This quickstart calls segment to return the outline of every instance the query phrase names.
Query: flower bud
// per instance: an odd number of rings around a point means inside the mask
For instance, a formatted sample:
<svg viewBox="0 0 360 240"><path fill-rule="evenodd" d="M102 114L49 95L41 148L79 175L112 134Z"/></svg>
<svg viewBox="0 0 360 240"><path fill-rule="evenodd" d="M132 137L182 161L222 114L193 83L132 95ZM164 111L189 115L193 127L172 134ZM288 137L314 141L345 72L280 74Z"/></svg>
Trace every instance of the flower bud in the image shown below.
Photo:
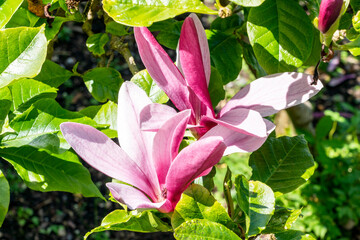
<svg viewBox="0 0 360 240"><path fill-rule="evenodd" d="M336 21L340 15L343 4L343 0L322 0L320 6L319 16L318 29L324 34L327 32Z"/></svg>

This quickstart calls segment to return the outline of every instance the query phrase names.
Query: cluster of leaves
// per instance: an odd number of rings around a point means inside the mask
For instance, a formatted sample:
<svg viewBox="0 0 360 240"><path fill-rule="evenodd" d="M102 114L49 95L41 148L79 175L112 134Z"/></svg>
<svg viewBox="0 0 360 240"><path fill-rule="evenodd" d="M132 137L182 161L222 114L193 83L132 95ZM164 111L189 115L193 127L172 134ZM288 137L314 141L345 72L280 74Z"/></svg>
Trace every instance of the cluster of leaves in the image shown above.
<svg viewBox="0 0 360 240"><path fill-rule="evenodd" d="M87 124L99 129L112 138L116 138L116 123L117 93L123 81L121 74L115 69L106 66L111 60L113 51L118 51L125 57L134 75L131 80L144 89L154 102L165 103L169 98L155 86L146 70L137 72L132 61L123 36L132 34L127 26L149 26L151 31L158 32L157 38L160 43L171 49L176 49L182 22L171 18L186 12L195 12L201 14L218 14L198 0L194 1L169 0L165 3L153 1L102 0L102 8L97 0L88 1L84 9L74 6L72 1L56 0L33 1L11 0L1 0L0 5L0 134L0 156L11 164L29 188L38 191L63 191L81 194L86 197L104 198L92 181L89 174L64 139L59 128L60 123L69 121ZM271 138L257 151L252 154L249 161L253 174L249 180L240 174L232 178L229 170L224 182L228 212L214 199L207 189L199 185L192 185L184 194L171 217L171 225L162 220L167 216L152 211L134 212L119 209L105 217L101 225L89 233L107 230L128 230L144 232L161 231L174 231L176 239L194 239L210 235L216 239L236 239L254 237L260 234L264 237L282 239L312 239L312 237L289 229L299 215L299 211L274 206L276 197L294 190L305 182L314 172L314 162L303 137L285 138ZM291 71L302 66L315 65L320 56L320 44L318 32L311 23L313 15L308 16L298 1L260 0L234 0L224 7L219 0L215 4L219 11L231 16L224 18L215 18L206 32L210 49L212 69L210 92L214 106L225 97L223 86L237 78L244 61L256 77L278 72ZM83 31L89 35L86 45L91 53L100 59L98 67L81 74L76 71L76 65L72 73L51 61L51 49L63 24L69 21L83 22ZM59 86L73 76L81 77L93 97L102 104L88 107L78 112L71 112L61 107L55 100ZM4 220L10 200L8 182L0 171L0 224ZM104 33L94 34L90 28L95 14L104 21L106 28ZM36 9L42 10L46 4L51 3L50 11L56 17L49 21L29 7L38 2ZM317 0L307 1L309 8L320 5ZM353 29L357 30L356 15L353 19ZM353 12L357 12L356 1L352 1ZM234 199L230 196L235 190Z"/></svg>
<svg viewBox="0 0 360 240"><path fill-rule="evenodd" d="M359 184L360 168L359 164L360 156L360 145L358 141L360 118L359 111L354 108L350 108L354 115L350 119L346 119L337 113L329 111L325 111L325 116L318 123L316 129L317 134L315 139L308 137L309 142L314 148L318 165L317 170L309 183L300 190L282 198L280 201L288 207L295 207L306 206L302 211L304 218L299 221L295 224L295 228L314 233L318 237L322 239L332 239L336 238L353 239L351 230L358 225L360 218L359 205L360 191Z"/></svg>

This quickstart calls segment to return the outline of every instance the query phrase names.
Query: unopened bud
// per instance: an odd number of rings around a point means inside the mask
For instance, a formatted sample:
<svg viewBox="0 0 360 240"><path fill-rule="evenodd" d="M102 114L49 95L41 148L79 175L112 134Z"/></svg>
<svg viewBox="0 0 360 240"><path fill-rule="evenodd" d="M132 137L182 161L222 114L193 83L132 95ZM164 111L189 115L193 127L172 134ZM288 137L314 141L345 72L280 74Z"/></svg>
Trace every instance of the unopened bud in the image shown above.
<svg viewBox="0 0 360 240"><path fill-rule="evenodd" d="M343 4L343 0L322 0L320 6L319 17L318 28L323 34L327 33L327 32L336 21L340 15Z"/></svg>

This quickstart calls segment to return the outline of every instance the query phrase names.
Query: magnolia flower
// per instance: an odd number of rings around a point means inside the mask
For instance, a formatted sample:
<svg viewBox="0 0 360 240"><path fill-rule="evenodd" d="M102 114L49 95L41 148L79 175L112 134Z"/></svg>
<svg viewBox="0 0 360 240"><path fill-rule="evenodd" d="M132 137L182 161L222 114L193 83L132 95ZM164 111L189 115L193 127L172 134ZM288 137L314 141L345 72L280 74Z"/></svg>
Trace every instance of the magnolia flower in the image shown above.
<svg viewBox="0 0 360 240"><path fill-rule="evenodd" d="M275 127L273 123L263 118L286 108L305 102L322 88L322 84L312 85L312 76L299 73L286 73L276 74L261 78L254 81L242 89L216 114L212 106L208 88L211 70L209 49L205 33L200 20L192 13L183 23L178 47L177 66L175 66L170 58L158 43L148 29L144 27L134 29L136 40L141 58L149 73L157 84L169 97L178 110L182 111L186 109L191 109L190 127L197 137L207 138L213 136L221 136L227 146L226 154L237 152L252 152L259 148L264 142L269 134ZM176 112L163 105L153 104L145 107L142 113L142 129L156 131L159 125Z"/></svg>
<svg viewBox="0 0 360 240"><path fill-rule="evenodd" d="M315 24L317 20L318 29L320 30L321 43L329 47L332 41L332 37L334 33L338 28L341 16L344 14L347 8L350 1L351 0L322 0L320 6L318 19L315 20Z"/></svg>
<svg viewBox="0 0 360 240"><path fill-rule="evenodd" d="M156 133L141 131L139 127L139 114L142 109L151 102L144 92L131 82L124 82L119 92L118 119L118 137L121 148L103 133L88 125L67 122L61 124L61 131L67 141L83 160L105 174L126 184L112 182L106 184L115 199L127 205L130 209L147 208L156 208L163 212L172 212L182 193L194 179L208 173L208 169L215 165L221 158L226 147L218 136L194 142L178 152L190 115L189 109L176 114L166 120Z"/></svg>

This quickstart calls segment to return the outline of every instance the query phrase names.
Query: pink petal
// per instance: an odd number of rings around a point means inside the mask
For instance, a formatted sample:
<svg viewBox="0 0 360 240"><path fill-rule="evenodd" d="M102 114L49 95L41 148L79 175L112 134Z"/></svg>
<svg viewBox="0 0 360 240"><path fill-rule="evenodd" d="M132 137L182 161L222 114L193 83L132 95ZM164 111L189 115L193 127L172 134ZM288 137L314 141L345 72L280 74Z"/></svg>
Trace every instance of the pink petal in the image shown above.
<svg viewBox="0 0 360 240"><path fill-rule="evenodd" d="M171 165L168 173L166 179L167 199L173 203L176 204L180 198L181 194L188 186L191 182L199 176L206 170L218 163L221 158L226 147L219 136L210 138L199 140L191 144L180 152Z"/></svg>
<svg viewBox="0 0 360 240"><path fill-rule="evenodd" d="M60 125L61 131L67 141L79 156L91 166L109 176L137 187L147 193L150 196L154 198L155 194L151 187L151 184L147 178L145 173L146 169L141 169L122 149L103 133L90 126L77 123L66 122Z"/></svg>
<svg viewBox="0 0 360 240"><path fill-rule="evenodd" d="M239 108L245 108L257 111L263 116L269 116L281 110L297 105L306 101L310 98L318 93L323 87L322 83L318 81L317 85L310 85L313 81L311 75L292 72L283 73L275 74L260 78L252 82L237 93L224 107L219 113L219 117L223 116L224 114L232 109Z"/></svg>
<svg viewBox="0 0 360 240"><path fill-rule="evenodd" d="M141 169L146 169L146 173L149 180L151 181L153 189L159 189L158 181L152 159L152 145L155 134L154 132L141 131L140 126L140 113L145 106L152 103L144 91L135 84L128 81L123 83L119 91L118 104L118 122L117 126L118 130L118 137L121 148L134 160Z"/></svg>
<svg viewBox="0 0 360 240"><path fill-rule="evenodd" d="M189 16L193 21L195 25L198 37L201 53L203 64L206 79L207 85L208 86L210 81L211 69L210 57L210 53L209 49L208 42L205 31L201 22L197 15L193 13L192 12Z"/></svg>
<svg viewBox="0 0 360 240"><path fill-rule="evenodd" d="M127 205L131 210L138 209L158 209L162 207L165 204L166 200L163 200L159 202L152 202L144 193L137 189L128 185L112 182L111 182L106 184L106 185L109 189L113 197L118 201Z"/></svg>
<svg viewBox="0 0 360 240"><path fill-rule="evenodd" d="M177 114L167 121L165 123L159 130L156 134L154 139L153 150L153 157L156 170L159 182L161 187L165 182L166 176L168 172L171 163L173 159L177 156L180 144L183 138L189 118L191 113L190 110L186 110Z"/></svg>
<svg viewBox="0 0 360 240"><path fill-rule="evenodd" d="M176 115L176 113L177 113L175 109L166 105L162 104L153 103L148 105L143 108L140 114L140 124L141 130L148 131L157 131L167 120Z"/></svg>
<svg viewBox="0 0 360 240"><path fill-rule="evenodd" d="M203 62L202 52L200 47L199 38L195 24L193 18L186 18L182 27L180 36L179 45L179 52L181 65L183 73L187 82L189 86L195 93L204 105L212 111L213 109L210 98L206 76L204 66L208 64Z"/></svg>
<svg viewBox="0 0 360 240"><path fill-rule="evenodd" d="M233 109L227 112L219 119L215 119L204 116L202 118L202 122L208 121L213 122L228 128L234 131L249 135L261 137L267 137L267 131L266 124L262 116L258 112L248 109L240 108L238 109Z"/></svg>
<svg viewBox="0 0 360 240"><path fill-rule="evenodd" d="M180 72L167 54L158 43L148 29L144 27L139 28L135 26L134 32L140 56L150 75L157 84L168 96L177 108L181 111L181 110L190 109L191 107L188 97L187 85L182 74Z"/></svg>
<svg viewBox="0 0 360 240"><path fill-rule="evenodd" d="M236 152L252 152L258 149L266 140L268 136L262 137L253 136L246 134L241 133L233 131L233 130L221 125L217 125L208 131L200 140L215 136L222 137L227 147L225 151L224 156ZM264 121L266 122L267 130L268 134L273 130L275 125L268 121Z"/></svg>

